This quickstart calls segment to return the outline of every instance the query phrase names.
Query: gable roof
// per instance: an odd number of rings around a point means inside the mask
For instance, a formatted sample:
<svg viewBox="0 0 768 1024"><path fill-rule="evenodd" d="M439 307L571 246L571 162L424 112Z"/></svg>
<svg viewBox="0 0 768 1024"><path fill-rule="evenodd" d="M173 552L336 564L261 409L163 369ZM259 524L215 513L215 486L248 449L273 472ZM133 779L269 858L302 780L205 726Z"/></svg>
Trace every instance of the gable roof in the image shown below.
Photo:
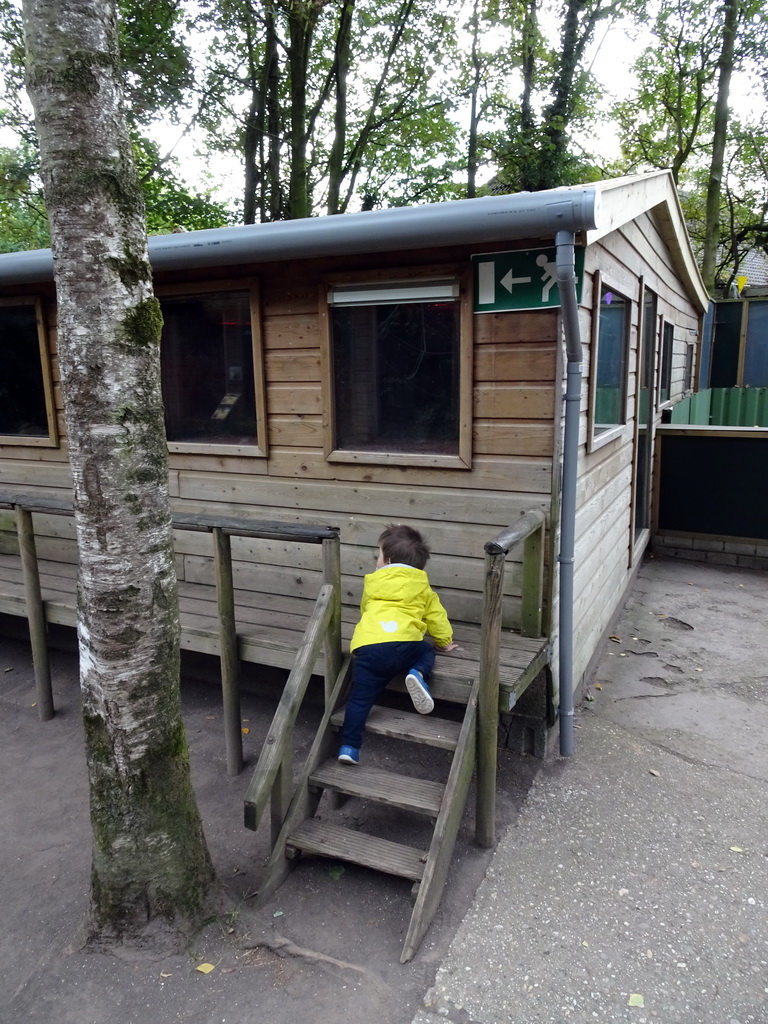
<svg viewBox="0 0 768 1024"><path fill-rule="evenodd" d="M573 232L590 244L645 212L655 212L677 269L694 299L705 309L709 300L691 253L689 240L670 172L666 171L532 193L520 193L349 214L193 231L148 237L149 258L154 270L189 269L197 267L269 262L290 259L419 249L459 244L482 245L530 240L553 241L558 231ZM53 261L50 249L0 254L0 285L36 283L53 279Z"/></svg>
<svg viewBox="0 0 768 1024"><path fill-rule="evenodd" d="M599 198L600 211L596 228L587 231L587 244L594 242L645 213L650 213L655 219L661 234L668 246L673 263L682 281L686 283L690 296L704 313L708 307L710 299L696 262L671 171L663 170L650 173L609 179L593 184Z"/></svg>

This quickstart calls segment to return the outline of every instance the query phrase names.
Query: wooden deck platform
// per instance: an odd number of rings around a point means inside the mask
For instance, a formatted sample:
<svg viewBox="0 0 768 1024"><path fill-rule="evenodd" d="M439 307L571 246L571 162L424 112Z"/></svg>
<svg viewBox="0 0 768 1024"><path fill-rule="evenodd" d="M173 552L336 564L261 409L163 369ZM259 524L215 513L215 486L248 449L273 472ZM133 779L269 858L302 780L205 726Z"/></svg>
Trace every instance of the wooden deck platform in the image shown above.
<svg viewBox="0 0 768 1024"><path fill-rule="evenodd" d="M314 603L306 598L266 594L236 589L234 593L238 652L241 661L291 669ZM430 689L437 698L462 703L466 703L472 681L478 677L481 629L479 625L453 621L455 637L461 649L438 657ZM525 638L510 630L502 630L500 677L500 710L508 710L548 661L548 645L546 639ZM216 590L214 586L180 581L179 590L183 649L220 656L220 645ZM39 560L40 582L46 622L72 627L76 625L75 596L76 568L73 564ZM0 612L23 617L27 616L24 582L20 556L0 553ZM347 648L358 614L355 607L342 606L342 645ZM315 669L320 675L324 671L322 654Z"/></svg>

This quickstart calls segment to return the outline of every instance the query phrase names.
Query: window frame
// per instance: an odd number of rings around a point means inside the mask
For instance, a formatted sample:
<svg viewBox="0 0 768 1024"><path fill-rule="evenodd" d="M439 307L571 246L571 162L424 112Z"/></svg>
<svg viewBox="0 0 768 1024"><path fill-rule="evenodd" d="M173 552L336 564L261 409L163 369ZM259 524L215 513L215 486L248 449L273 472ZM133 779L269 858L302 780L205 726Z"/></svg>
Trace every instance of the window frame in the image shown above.
<svg viewBox="0 0 768 1024"><path fill-rule="evenodd" d="M45 314L45 299L41 296L15 296L0 298L0 309L9 307L28 306L34 308L41 367L41 373L46 411L47 435L32 435L0 434L0 445L28 446L58 448L60 444L55 404L51 354L48 342L48 333Z"/></svg>
<svg viewBox="0 0 768 1024"><path fill-rule="evenodd" d="M593 276L593 290L590 359L588 421L588 452L594 452L627 432L628 425L629 378L631 353L632 301L630 296L620 289L614 288L607 284L602 273L598 269ZM613 291L622 298L625 304L625 310L623 326L623 377L621 383L622 392L620 398L622 420L618 423L610 425L599 434L595 434L596 421L595 417L597 397L597 372L600 342L600 311L604 289Z"/></svg>
<svg viewBox="0 0 768 1024"><path fill-rule="evenodd" d="M326 397L328 413L323 422L324 457L327 462L380 465L414 466L466 470L472 468L473 349L474 345L473 288L471 267L450 265L325 275L319 283L319 301L321 352L321 374L323 393ZM458 283L459 320L458 451L454 454L357 451L353 449L341 449L336 446L335 384L333 363L332 306L328 295L335 288L370 285L375 290L430 284L452 280Z"/></svg>
<svg viewBox="0 0 768 1024"><path fill-rule="evenodd" d="M269 456L266 405L266 390L261 296L258 279L244 278L155 285L155 294L162 306L163 298L194 297L201 294L219 292L239 292L248 294L250 309L256 429L256 444L240 444L188 441L167 441L169 454L188 454L255 457L261 459Z"/></svg>

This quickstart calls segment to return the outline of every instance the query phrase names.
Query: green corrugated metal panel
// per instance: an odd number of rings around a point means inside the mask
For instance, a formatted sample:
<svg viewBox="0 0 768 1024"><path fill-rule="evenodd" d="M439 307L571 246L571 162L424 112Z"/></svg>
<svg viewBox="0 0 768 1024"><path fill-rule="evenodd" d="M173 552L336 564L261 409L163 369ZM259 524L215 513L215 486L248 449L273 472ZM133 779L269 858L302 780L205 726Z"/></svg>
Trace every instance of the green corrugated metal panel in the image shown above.
<svg viewBox="0 0 768 1024"><path fill-rule="evenodd" d="M730 389L724 388L713 388L711 392L710 425L723 425L726 421L726 408L727 394Z"/></svg>
<svg viewBox="0 0 768 1024"><path fill-rule="evenodd" d="M691 409L689 423L697 425L706 425L710 423L711 406L712 392L708 389L693 395L689 398Z"/></svg>
<svg viewBox="0 0 768 1024"><path fill-rule="evenodd" d="M768 388L745 388L734 387L712 389L711 415L709 421L711 425L744 427L768 426Z"/></svg>
<svg viewBox="0 0 768 1024"><path fill-rule="evenodd" d="M751 388L745 387L707 389L691 396L673 406L671 412L671 424L679 424L747 427L768 427L768 387Z"/></svg>
<svg viewBox="0 0 768 1024"><path fill-rule="evenodd" d="M670 417L670 423L677 425L687 425L691 423L691 409L692 405L691 398L686 398L674 405L671 410Z"/></svg>

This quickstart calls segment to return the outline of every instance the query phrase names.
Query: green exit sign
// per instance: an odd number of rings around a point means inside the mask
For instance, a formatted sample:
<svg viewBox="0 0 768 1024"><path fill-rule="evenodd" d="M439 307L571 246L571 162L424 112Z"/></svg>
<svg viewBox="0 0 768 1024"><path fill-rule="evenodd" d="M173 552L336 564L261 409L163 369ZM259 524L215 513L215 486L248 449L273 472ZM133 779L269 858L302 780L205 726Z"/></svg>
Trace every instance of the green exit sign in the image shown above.
<svg viewBox="0 0 768 1024"><path fill-rule="evenodd" d="M528 309L555 308L561 306L556 273L556 247L476 255L472 257L475 290L474 311L478 313ZM584 260L584 247L576 247L575 252L575 262L577 301L581 300Z"/></svg>

